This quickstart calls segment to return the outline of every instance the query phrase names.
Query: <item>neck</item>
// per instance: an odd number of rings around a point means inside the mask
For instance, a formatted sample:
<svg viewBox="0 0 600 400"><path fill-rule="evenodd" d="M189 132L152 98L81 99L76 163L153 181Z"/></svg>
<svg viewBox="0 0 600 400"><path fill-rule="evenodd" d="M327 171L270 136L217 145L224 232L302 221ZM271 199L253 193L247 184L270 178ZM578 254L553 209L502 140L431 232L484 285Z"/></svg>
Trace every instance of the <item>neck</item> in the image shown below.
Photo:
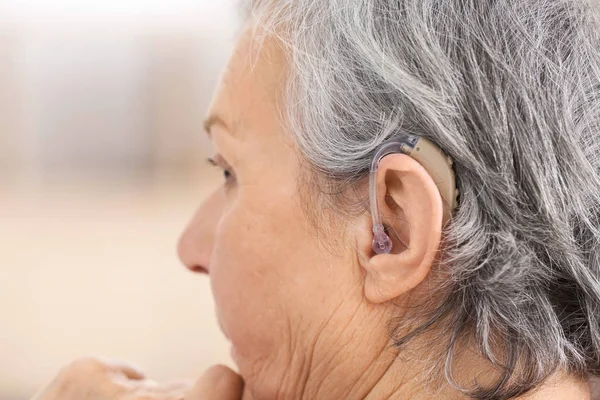
<svg viewBox="0 0 600 400"><path fill-rule="evenodd" d="M427 378L426 372L430 366L424 358L413 357L409 359L400 355L389 343L369 355L364 346L355 346L353 352L346 348L331 358L331 362L315 363L310 362L310 368L302 374L303 378L293 379L289 376L284 380L276 398L317 399L364 399L368 400L397 399L430 400L434 399L463 400L468 398L446 383L432 385ZM559 372L533 391L515 399L520 400L558 400L567 399L590 400L590 389L586 380ZM253 396L249 390L244 393L243 400L260 400L261 396ZM486 370L471 363L465 370ZM360 340L360 344L368 343Z"/></svg>
<svg viewBox="0 0 600 400"><path fill-rule="evenodd" d="M433 334L416 337L401 351L394 347L387 328L388 324L398 313L398 303L383 312L372 305L364 303L354 309L338 307L328 323L303 334L288 351L272 350L277 359L260 368L250 368L244 375L246 383L243 400L280 399L365 399L369 400L396 399L428 400L435 399L462 400L468 398L440 377L441 381L431 380L432 362L438 360L445 343L431 340ZM523 400L560 400L565 399L590 400L590 388L586 380L559 371L534 390L519 398ZM488 362L477 356L477 352L469 348L466 340L456 353L454 377L457 381L472 385L474 376L479 383L486 386L496 382L497 372L492 369ZM440 343L438 348L432 347L431 343Z"/></svg>

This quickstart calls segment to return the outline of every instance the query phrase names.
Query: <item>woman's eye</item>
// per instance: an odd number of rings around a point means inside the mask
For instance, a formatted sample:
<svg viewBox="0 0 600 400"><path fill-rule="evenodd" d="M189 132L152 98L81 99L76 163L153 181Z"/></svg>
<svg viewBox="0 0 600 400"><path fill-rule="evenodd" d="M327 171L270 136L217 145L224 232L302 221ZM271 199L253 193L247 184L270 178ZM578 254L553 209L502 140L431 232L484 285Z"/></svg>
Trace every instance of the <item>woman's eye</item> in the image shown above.
<svg viewBox="0 0 600 400"><path fill-rule="evenodd" d="M208 158L207 160L209 164L222 170L225 180L226 184L232 184L234 179L234 177L232 173L228 168L226 165L221 165L224 164L220 158L220 157L217 156L213 158Z"/></svg>

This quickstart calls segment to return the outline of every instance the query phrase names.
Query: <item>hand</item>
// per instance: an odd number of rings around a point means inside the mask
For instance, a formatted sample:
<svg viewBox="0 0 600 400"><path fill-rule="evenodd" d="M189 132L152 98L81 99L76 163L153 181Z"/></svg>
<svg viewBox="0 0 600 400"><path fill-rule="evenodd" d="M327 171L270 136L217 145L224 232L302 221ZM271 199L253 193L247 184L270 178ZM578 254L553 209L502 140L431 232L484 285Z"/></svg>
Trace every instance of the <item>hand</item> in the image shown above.
<svg viewBox="0 0 600 400"><path fill-rule="evenodd" d="M185 395L185 400L241 400L243 395L244 383L241 377L229 368L221 365L210 367L196 383L192 389Z"/></svg>
<svg viewBox="0 0 600 400"><path fill-rule="evenodd" d="M44 389L34 396L32 400L182 400L193 385L189 382L183 382L160 385L154 381L145 378L141 372L128 365L91 358L83 358L73 362L61 370L54 380Z"/></svg>
<svg viewBox="0 0 600 400"><path fill-rule="evenodd" d="M179 382L160 385L154 381L145 378L141 372L128 365L91 358L83 358L73 362L59 372L56 378L44 389L34 396L32 400L240 400L242 396L244 383L240 376L225 366L215 366L211 368L193 385L189 382Z"/></svg>

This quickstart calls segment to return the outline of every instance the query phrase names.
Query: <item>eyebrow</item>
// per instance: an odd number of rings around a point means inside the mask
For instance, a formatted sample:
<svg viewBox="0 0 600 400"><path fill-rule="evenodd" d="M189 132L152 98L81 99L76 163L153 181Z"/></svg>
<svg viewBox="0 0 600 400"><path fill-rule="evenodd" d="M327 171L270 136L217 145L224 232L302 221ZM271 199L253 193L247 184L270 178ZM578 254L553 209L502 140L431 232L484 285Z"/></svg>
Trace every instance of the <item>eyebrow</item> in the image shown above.
<svg viewBox="0 0 600 400"><path fill-rule="evenodd" d="M227 124L220 116L213 114L208 116L204 122L204 129L208 136L211 137L211 130L213 126L218 125L222 126L225 129L229 132L231 132Z"/></svg>

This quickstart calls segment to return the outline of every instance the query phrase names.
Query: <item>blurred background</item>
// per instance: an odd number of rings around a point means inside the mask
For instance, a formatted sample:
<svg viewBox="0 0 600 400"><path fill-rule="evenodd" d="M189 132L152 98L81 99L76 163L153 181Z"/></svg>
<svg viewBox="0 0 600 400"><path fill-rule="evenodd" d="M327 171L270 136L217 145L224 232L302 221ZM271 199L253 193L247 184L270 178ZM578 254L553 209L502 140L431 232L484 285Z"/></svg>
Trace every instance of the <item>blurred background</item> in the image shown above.
<svg viewBox="0 0 600 400"><path fill-rule="evenodd" d="M220 71L225 64L234 43L237 15L230 0L0 0L0 400L29 399L59 368L78 356L95 355L131 361L156 380L198 376L206 367L217 362L229 364L229 347L218 328L207 278L187 272L176 259L176 244L179 234L207 192L220 183L219 173L209 168L205 160L212 153L209 141L204 137L202 122Z"/></svg>

